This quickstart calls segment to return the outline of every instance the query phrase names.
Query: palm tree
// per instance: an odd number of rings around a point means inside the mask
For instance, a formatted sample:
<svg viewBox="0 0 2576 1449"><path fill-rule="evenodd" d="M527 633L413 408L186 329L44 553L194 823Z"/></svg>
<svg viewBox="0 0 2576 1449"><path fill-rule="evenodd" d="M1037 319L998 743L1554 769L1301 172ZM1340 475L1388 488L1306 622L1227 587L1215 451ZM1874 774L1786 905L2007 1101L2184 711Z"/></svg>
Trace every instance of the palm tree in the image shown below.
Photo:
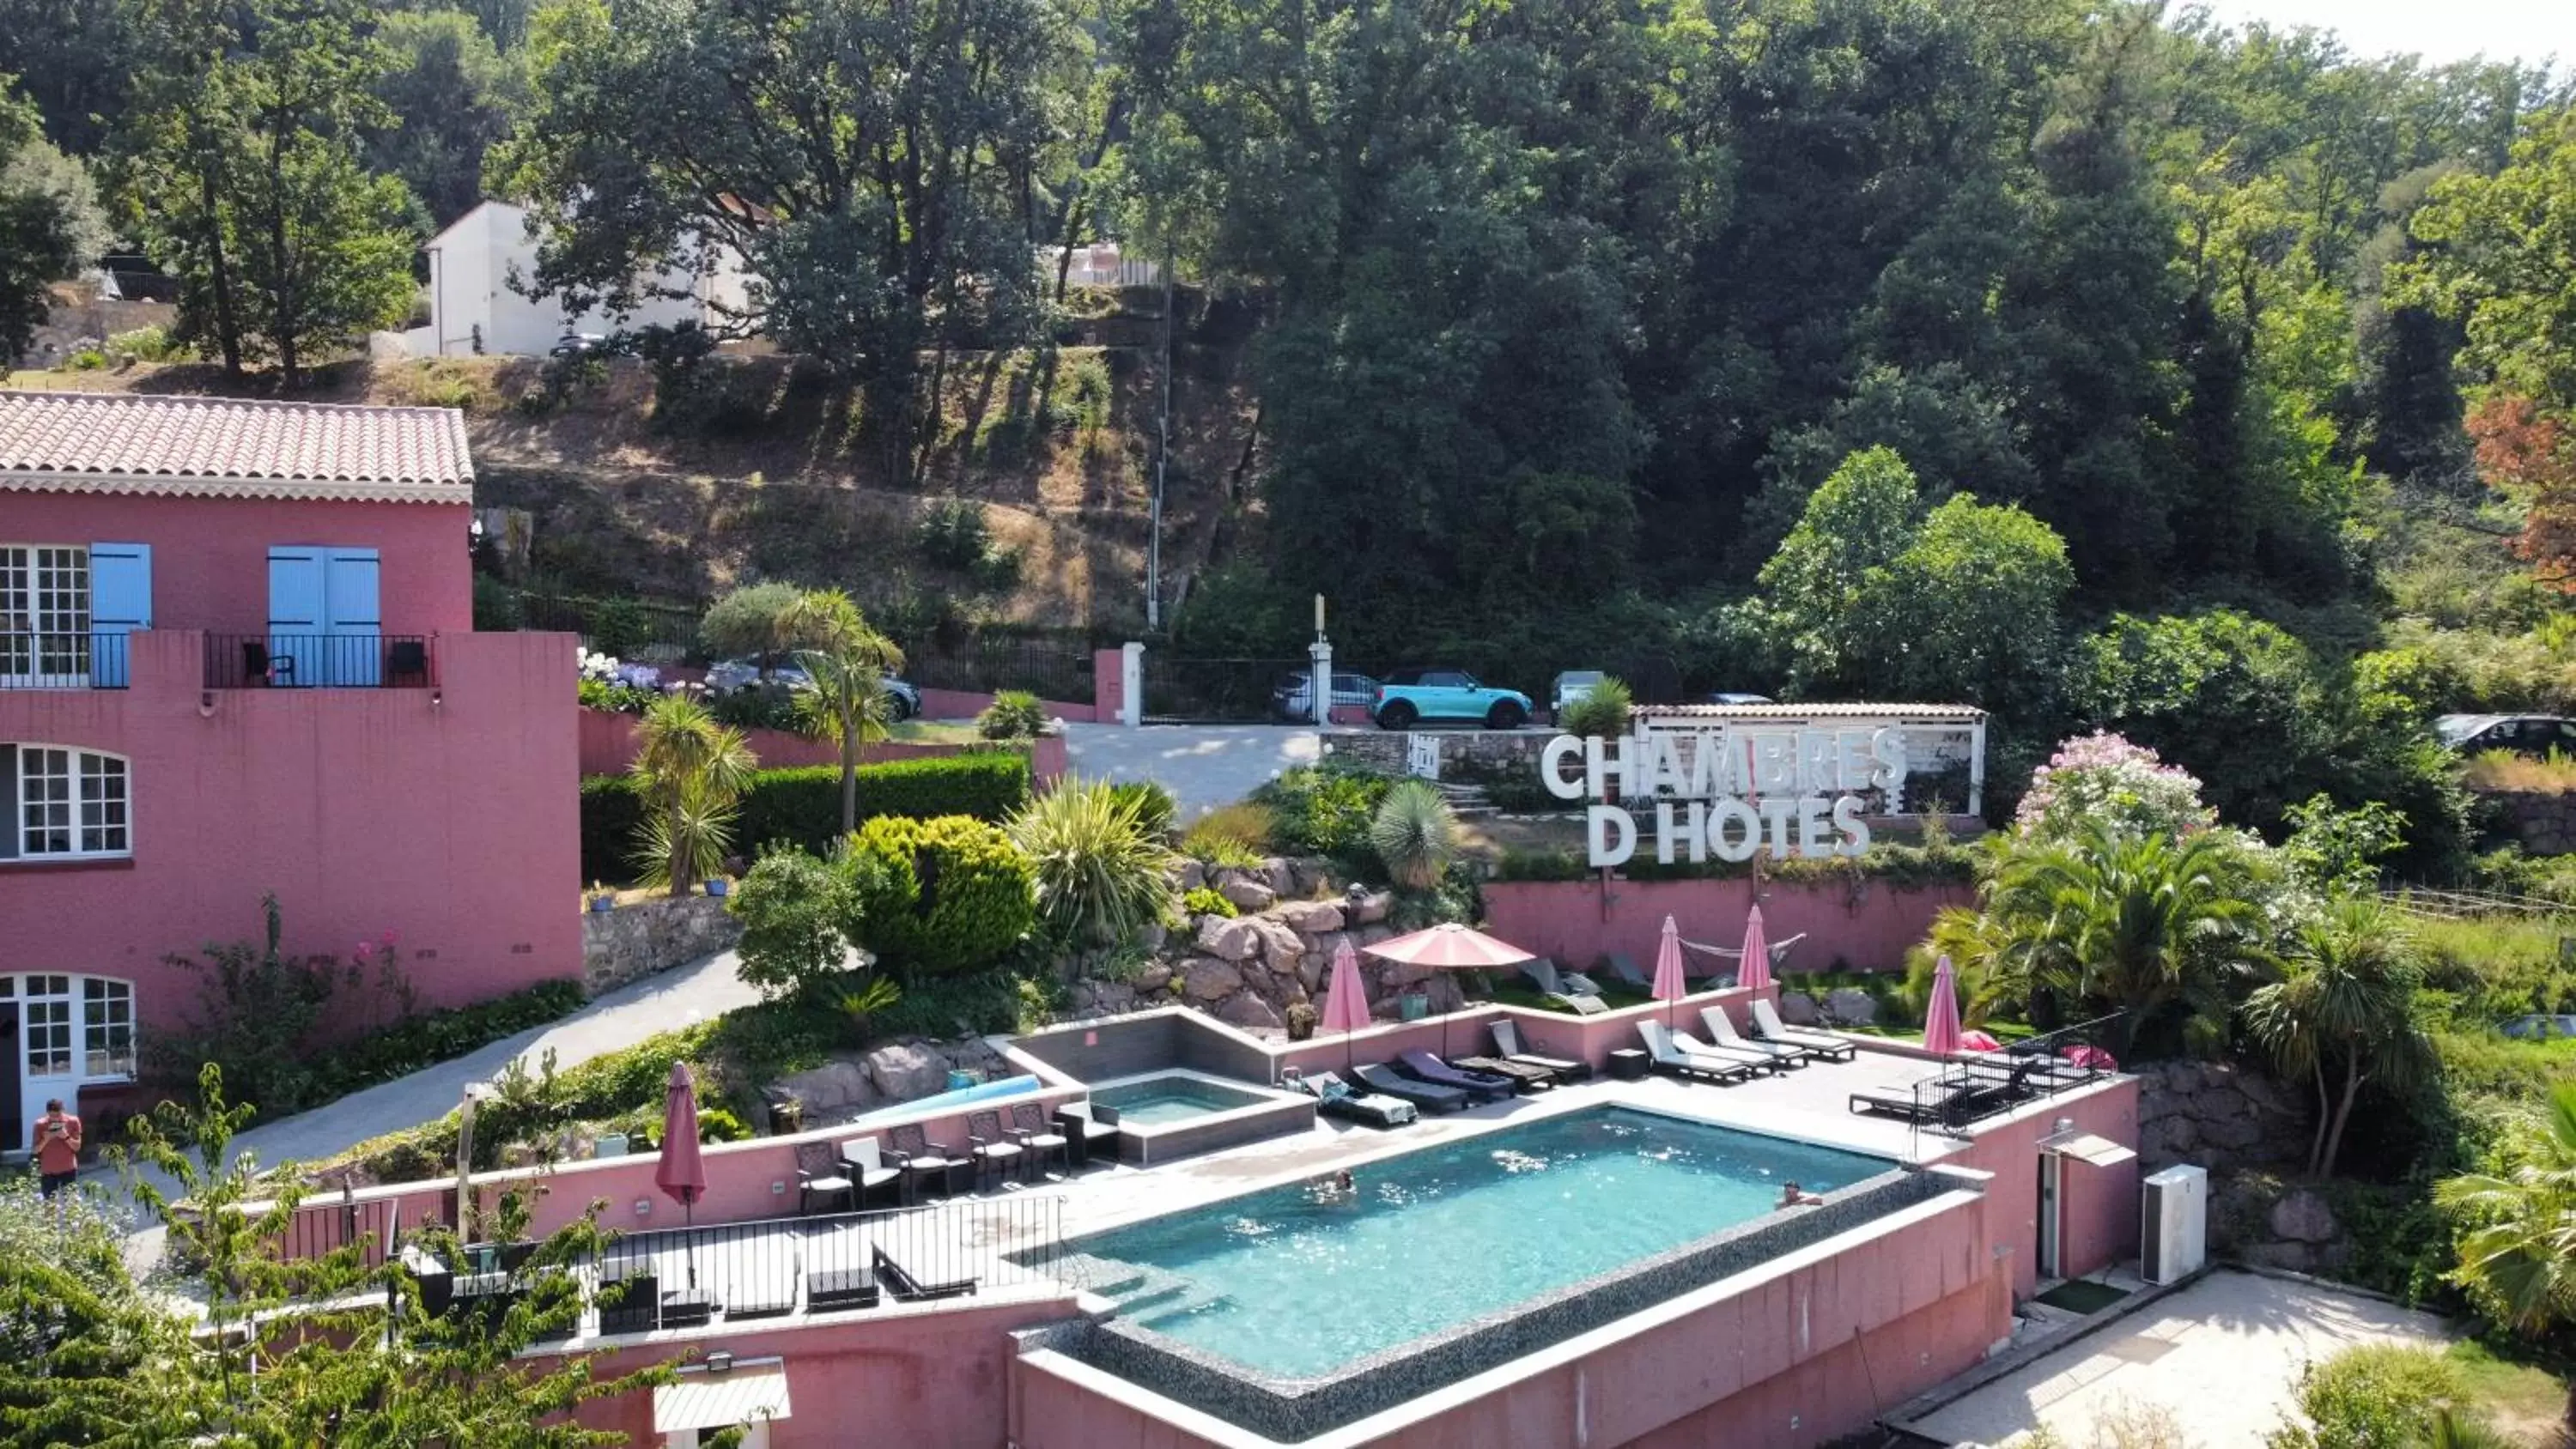
<svg viewBox="0 0 2576 1449"><path fill-rule="evenodd" d="M2561 1084L2552 1090L2544 1129L2524 1162L2503 1175L2473 1174L2449 1179L2435 1186L2436 1203L2473 1227L2459 1240L2459 1267L2449 1276L2495 1317L2517 1331L2534 1336L2576 1321L2576 1085Z"/></svg>
<svg viewBox="0 0 2576 1449"><path fill-rule="evenodd" d="M703 706L686 696L672 695L656 700L645 712L638 734L639 749L631 771L645 800L646 815L638 837L648 884L667 884L672 897L686 894L689 882L712 874L725 856L741 794L749 787L757 762L740 732L718 724Z"/></svg>
<svg viewBox="0 0 2576 1449"><path fill-rule="evenodd" d="M2027 1002L2066 1002L2123 1013L2115 1035L2124 1053L2148 1024L2180 1007L2193 1033L2219 1031L2232 1004L2231 989L2267 973L2260 910L2249 897L2256 868L2234 838L2210 831L2181 839L2111 830L2097 825L2061 844L2009 850L1983 882L1989 992L2008 992Z"/></svg>
<svg viewBox="0 0 2576 1449"><path fill-rule="evenodd" d="M791 612L791 626L798 635L813 642L795 655L809 682L797 689L797 720L808 737L839 740L842 807L841 829L844 836L856 829L856 773L863 744L887 738L888 696L883 683L886 671L901 667L903 654L894 643L869 625L856 605L840 590L807 592Z"/></svg>
<svg viewBox="0 0 2576 1449"><path fill-rule="evenodd" d="M2312 1079L2319 1102L2308 1170L2313 1175L2332 1176L2359 1087L2371 1079L2396 1088L2407 1086L2433 1070L2434 1048L2413 1015L2413 998L2423 976L2413 940L2396 914L2375 897L2353 896L2336 901L2322 916L2302 925L2296 934L2289 977L2255 991L2243 1008L2245 1024L2285 1076ZM2329 1077L2339 1078L2339 1093L2329 1093Z"/></svg>
<svg viewBox="0 0 2576 1449"><path fill-rule="evenodd" d="M1370 824L1370 841L1397 885L1410 890L1428 890L1439 882L1456 850L1456 819L1446 800L1434 786L1423 780L1405 780L1394 785L1382 800Z"/></svg>

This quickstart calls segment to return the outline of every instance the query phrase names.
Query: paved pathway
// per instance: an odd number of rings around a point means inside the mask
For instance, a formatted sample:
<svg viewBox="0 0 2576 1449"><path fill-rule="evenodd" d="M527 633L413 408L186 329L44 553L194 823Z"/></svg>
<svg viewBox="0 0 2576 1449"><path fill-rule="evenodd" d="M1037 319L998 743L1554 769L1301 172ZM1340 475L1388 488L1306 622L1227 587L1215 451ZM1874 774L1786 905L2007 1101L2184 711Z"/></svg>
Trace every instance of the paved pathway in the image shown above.
<svg viewBox="0 0 2576 1449"><path fill-rule="evenodd" d="M1311 728L1252 725L1224 726L1153 726L1131 729L1115 725L1068 724L1065 731L1070 769L1084 777L1157 781L1173 794L1180 819L1184 822L1219 806L1232 803L1285 769L1314 764L1319 756L1318 734Z"/></svg>
<svg viewBox="0 0 2576 1449"><path fill-rule="evenodd" d="M345 1096L321 1107L247 1130L234 1144L235 1154L250 1152L261 1165L324 1159L369 1139L441 1117L460 1103L466 1085L489 1079L514 1057L524 1057L533 1069L551 1048L559 1070L756 1000L757 993L737 978L738 956L725 952L607 993L550 1026L533 1029L414 1074Z"/></svg>
<svg viewBox="0 0 2576 1449"><path fill-rule="evenodd" d="M2094 1334L2077 1340L1904 1427L1944 1443L2000 1444L2046 1426L2067 1444L2108 1443L2102 1427L2126 1421L2136 1426L2165 1417L2183 1436L2182 1443L2214 1449L2258 1444L2285 1420L2301 1368L2354 1344L2373 1342L2441 1344L2448 1332L2439 1317L2334 1289L2222 1269Z"/></svg>

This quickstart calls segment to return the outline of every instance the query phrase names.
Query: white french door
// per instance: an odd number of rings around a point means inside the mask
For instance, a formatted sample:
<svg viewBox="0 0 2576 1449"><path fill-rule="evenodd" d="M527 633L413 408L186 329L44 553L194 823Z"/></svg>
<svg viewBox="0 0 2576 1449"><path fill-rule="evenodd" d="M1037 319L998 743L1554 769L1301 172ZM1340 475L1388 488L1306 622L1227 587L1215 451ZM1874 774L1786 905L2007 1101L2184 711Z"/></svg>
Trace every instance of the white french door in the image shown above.
<svg viewBox="0 0 2576 1449"><path fill-rule="evenodd" d="M90 559L87 547L74 545L0 545L0 685L23 687L79 687L89 682L92 642Z"/></svg>

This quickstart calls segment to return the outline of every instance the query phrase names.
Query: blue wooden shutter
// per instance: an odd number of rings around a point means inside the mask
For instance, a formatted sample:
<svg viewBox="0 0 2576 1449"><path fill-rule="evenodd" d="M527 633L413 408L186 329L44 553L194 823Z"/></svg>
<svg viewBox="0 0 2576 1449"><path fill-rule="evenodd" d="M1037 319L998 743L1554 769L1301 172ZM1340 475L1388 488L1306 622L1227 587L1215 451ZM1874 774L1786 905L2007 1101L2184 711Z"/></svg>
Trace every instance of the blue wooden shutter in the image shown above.
<svg viewBox="0 0 2576 1449"><path fill-rule="evenodd" d="M90 549L92 657L91 679L99 687L125 687L129 680L126 634L151 628L151 557L149 545L132 543L94 543Z"/></svg>
<svg viewBox="0 0 2576 1449"><path fill-rule="evenodd" d="M272 547L269 552L269 683L280 685L321 683L323 639L327 626L323 550L311 547Z"/></svg>
<svg viewBox="0 0 2576 1449"><path fill-rule="evenodd" d="M381 683L381 626L379 588L380 561L376 550L335 548L325 551L325 609L330 659L328 682L340 686L375 686Z"/></svg>

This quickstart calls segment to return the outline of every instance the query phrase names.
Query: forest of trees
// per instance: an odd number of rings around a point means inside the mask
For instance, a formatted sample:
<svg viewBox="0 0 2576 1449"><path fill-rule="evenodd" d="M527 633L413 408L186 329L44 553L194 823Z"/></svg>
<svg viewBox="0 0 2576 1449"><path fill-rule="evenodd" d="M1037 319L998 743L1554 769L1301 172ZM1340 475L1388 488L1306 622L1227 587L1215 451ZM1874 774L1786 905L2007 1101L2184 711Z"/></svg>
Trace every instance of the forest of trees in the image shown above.
<svg viewBox="0 0 2576 1449"><path fill-rule="evenodd" d="M1265 657L1296 648L1309 592L1330 593L1345 656L1363 664L1448 658L1534 688L1555 668L1650 661L1691 686L1964 699L1998 712L2004 777L2072 728L2116 725L2212 779L2229 816L2269 830L2311 794L2398 804L2421 869L2457 867L2466 818L2423 723L2437 709L2576 704L2576 433L2576 129L2565 79L2535 65L2354 57L2319 32L2221 31L2193 12L2072 0L1532 0L1518 5L1328 0L494 0L447 9L338 0L0 0L0 347L26 336L31 279L96 246L97 214L183 281L180 342L233 369L300 370L412 306L412 246L487 194L523 201L548 223L535 286L617 305L657 266L735 249L763 282L723 330L763 331L858 389L889 480L906 485L925 406L955 351L1042 344L1059 290L1039 251L1108 235L1258 309L1259 480L1226 565L1198 579L1178 625L1184 650Z"/></svg>

